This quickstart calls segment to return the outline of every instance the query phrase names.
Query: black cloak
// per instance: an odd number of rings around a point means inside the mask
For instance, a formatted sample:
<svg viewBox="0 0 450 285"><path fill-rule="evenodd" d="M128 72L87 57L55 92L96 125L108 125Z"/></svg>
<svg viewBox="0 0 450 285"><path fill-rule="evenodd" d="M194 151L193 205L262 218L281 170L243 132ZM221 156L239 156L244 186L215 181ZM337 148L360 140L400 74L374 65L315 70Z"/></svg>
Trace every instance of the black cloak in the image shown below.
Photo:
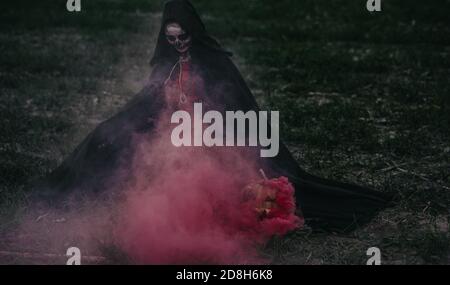
<svg viewBox="0 0 450 285"><path fill-rule="evenodd" d="M190 2L186 0L173 0L165 4L161 29L151 63L153 68L148 84L117 114L101 124L93 131L86 138L62 164L45 178L41 186L40 194L51 197L63 197L75 191L87 191L91 193L105 193L112 183L117 184L115 172L119 165L123 165L134 153L130 143L134 134L145 134L151 137L161 110L166 109L167 105L162 95L166 81L179 71L176 66L179 56L166 40L164 30L165 24L169 22L178 22L192 37L192 44L190 54L193 67L200 75L204 82L206 101L212 102L215 108L222 110L259 110L257 103L237 68L230 59L231 53L223 49L217 41L208 35L203 23ZM328 180L311 175L301 169L285 145L281 141L279 154L273 158L261 158L261 166L271 178L282 175L289 178L295 187L297 204L301 210L308 224L334 230L349 230L368 221L381 209L387 206L388 200L382 193L360 186ZM226 94L217 95L215 91L219 85L221 90L226 90Z"/></svg>

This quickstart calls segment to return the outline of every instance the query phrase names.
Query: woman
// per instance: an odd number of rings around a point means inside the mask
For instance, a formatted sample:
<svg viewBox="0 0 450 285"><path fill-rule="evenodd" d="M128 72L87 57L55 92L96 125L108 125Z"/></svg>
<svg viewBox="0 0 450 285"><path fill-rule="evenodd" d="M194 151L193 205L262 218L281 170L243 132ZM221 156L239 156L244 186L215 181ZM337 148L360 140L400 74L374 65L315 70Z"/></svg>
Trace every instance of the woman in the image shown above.
<svg viewBox="0 0 450 285"><path fill-rule="evenodd" d="M242 77L230 58L231 54L222 48L217 41L208 35L204 25L189 1L175 0L165 4L161 28L152 60L153 69L149 82L121 112L98 126L75 150L64 162L45 179L44 186L60 197L64 197L66 193L80 192L87 193L111 193L112 186L122 185L132 178L136 176L135 160L138 147L136 141L146 140L145 146L150 149L161 145L161 130L167 130L170 121L167 115L176 110L190 110L194 102L201 102L206 109L224 111L241 110L245 112L251 110L259 110L258 105ZM300 168L284 144L281 143L278 155L272 158L259 158L259 153L247 148L243 152L246 161L252 161L256 168L262 168L268 177L286 176L294 185L296 202L309 225L330 229L348 230L368 221L388 203L386 197L379 192L359 186L332 181L311 175ZM170 158L155 154L150 162L146 162L153 169ZM223 160L233 156L219 154L213 150L206 150ZM196 157L200 157L198 152L189 158L195 165ZM155 172L149 171L147 177L155 176Z"/></svg>

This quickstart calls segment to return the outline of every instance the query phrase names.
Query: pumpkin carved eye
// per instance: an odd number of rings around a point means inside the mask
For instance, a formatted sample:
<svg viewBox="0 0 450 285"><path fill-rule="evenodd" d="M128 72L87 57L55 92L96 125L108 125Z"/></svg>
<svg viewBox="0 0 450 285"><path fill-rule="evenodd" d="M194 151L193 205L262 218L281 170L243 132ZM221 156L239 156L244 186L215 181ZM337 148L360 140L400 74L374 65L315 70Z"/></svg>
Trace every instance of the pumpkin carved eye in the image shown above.
<svg viewBox="0 0 450 285"><path fill-rule="evenodd" d="M253 183L244 187L244 201L253 201L256 213L258 214L259 218L264 218L271 213L272 210L277 208L278 206L276 199L277 190L263 183Z"/></svg>

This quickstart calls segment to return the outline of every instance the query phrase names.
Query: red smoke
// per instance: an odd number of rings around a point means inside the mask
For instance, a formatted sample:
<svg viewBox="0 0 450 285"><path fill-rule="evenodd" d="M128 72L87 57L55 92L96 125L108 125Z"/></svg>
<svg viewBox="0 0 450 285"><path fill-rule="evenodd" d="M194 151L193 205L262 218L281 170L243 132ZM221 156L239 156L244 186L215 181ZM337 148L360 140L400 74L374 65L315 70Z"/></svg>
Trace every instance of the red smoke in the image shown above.
<svg viewBox="0 0 450 285"><path fill-rule="evenodd" d="M243 188L250 183L261 180L257 167L240 156L236 149L230 149L218 151L204 148L176 148L162 144L158 147L154 141L141 147L142 153L137 154L134 166L135 180L128 192L126 201L121 209L121 217L115 235L119 245L135 263L160 264L255 264L268 262L258 257L258 247L264 244L274 234L284 234L302 224L293 213L295 206L292 187L285 178L266 181L262 184L279 190L276 201L279 206L262 219L255 213L255 201L243 201ZM147 160L160 162L157 167L148 167ZM145 153L147 149L152 149L151 153Z"/></svg>
<svg viewBox="0 0 450 285"><path fill-rule="evenodd" d="M255 252L245 252L251 247L249 241L239 234L235 220L240 210L231 206L238 205L238 199L235 182L226 175L204 163L195 163L194 167L189 169L187 173L174 172L171 177L158 178L152 186L153 190L131 194L124 209L124 218L119 229L118 234L124 250L138 263L166 264L181 263L226 263L245 262L248 257L252 257Z"/></svg>

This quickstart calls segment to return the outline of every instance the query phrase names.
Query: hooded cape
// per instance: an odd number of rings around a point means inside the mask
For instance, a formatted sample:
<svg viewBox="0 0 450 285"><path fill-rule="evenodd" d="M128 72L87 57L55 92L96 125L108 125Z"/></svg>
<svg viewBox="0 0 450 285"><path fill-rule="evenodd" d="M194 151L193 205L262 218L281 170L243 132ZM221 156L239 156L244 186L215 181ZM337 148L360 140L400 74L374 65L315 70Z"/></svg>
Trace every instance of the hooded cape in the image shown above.
<svg viewBox="0 0 450 285"><path fill-rule="evenodd" d="M120 176L115 175L115 170L134 154L130 143L134 135L141 134L152 137L159 114L166 104L162 96L164 85L178 59L178 55L165 39L164 30L165 24L172 21L177 22L192 36L191 57L196 69L205 83L205 92L220 110L260 110L255 99L237 68L230 59L231 54L222 48L216 40L209 36L203 23L190 2L185 0L174 0L165 4L161 29L151 63L154 67L149 82L122 110L108 120L102 123L94 130L86 138L61 165L46 177L41 184L41 194L48 193L52 198L55 194L59 197L74 191L87 191L95 193L108 192L109 185L117 183ZM387 206L388 198L381 193L365 187L333 181L308 174L299 166L285 145L281 141L279 154L273 158L260 158L261 166L270 176L287 176L294 186L297 203L308 224L335 230L349 230L360 224L367 222L381 209ZM227 92L216 95L218 86Z"/></svg>

